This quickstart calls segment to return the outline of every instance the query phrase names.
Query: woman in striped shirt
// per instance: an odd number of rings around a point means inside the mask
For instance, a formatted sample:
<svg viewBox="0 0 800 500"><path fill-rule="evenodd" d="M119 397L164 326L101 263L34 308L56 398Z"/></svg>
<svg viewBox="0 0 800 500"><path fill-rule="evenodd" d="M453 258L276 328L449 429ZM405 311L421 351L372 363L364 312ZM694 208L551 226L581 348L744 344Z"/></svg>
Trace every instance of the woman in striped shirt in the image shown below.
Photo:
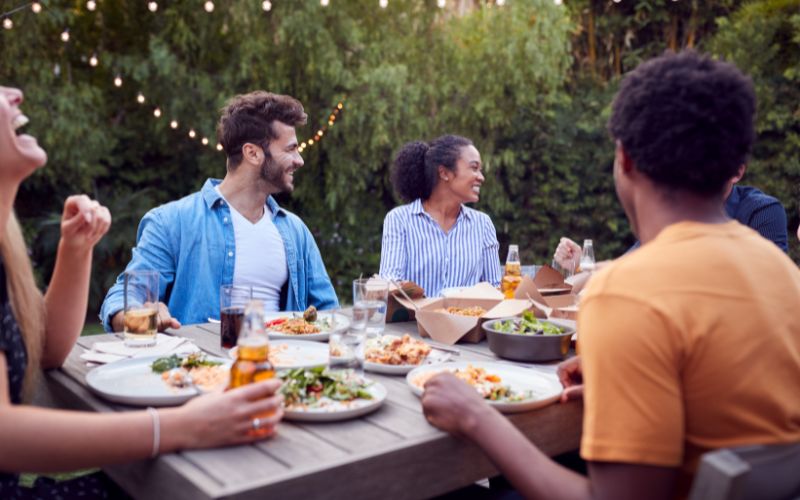
<svg viewBox="0 0 800 500"><path fill-rule="evenodd" d="M408 203L392 210L385 216L383 232L380 274L391 279L412 281L421 286L429 297L438 296L442 290L449 287L468 286L485 281L497 286L501 278L498 241L493 223L487 214L464 206L478 201L481 186L485 179L482 173L480 153L469 139L460 136L446 135L427 143L416 141L404 145L396 156L392 173L392 182L399 196Z"/></svg>

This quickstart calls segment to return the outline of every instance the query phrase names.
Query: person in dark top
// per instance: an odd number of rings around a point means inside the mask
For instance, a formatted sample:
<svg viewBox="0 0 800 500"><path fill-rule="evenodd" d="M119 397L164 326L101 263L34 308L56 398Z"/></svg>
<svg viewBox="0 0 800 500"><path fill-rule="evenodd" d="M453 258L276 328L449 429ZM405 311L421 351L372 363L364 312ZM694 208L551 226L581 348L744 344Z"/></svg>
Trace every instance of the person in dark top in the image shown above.
<svg viewBox="0 0 800 500"><path fill-rule="evenodd" d="M63 364L81 332L86 313L93 246L107 233L111 219L107 209L84 195L68 197L61 220L61 233L53 275L45 296L38 290L19 225L13 213L13 203L21 182L46 163L47 155L32 136L19 133L29 120L21 113L22 93L16 89L0 87L0 315L0 486L0 498L103 498L108 496L106 478L95 475L57 483L40 479L30 488L19 486L17 474L23 472L57 472L142 459L187 448L200 448L251 442L265 435L252 430L272 430L282 416L281 397L275 394L281 383L277 379L194 399L182 407L111 414L88 413L36 408L27 404L40 368L54 368ZM264 418L255 417L271 412L272 416Z"/></svg>
<svg viewBox="0 0 800 500"><path fill-rule="evenodd" d="M730 180L728 193L724 207L727 216L756 231L764 237L774 243L785 252L788 252L788 229L785 209L779 200L753 187L747 186L740 186L736 184L744 175L746 167L742 165L736 175ZM554 254L555 261L563 268L574 270L581 258L582 250L578 244L569 238L562 237ZM628 251L634 250L640 246L640 242L636 241ZM603 267L605 263L601 263L599 267Z"/></svg>
<svg viewBox="0 0 800 500"><path fill-rule="evenodd" d="M753 187L735 185L732 190L725 204L725 209L728 216L755 230L767 239L772 241L785 252L788 252L788 239L787 218L785 210L779 200Z"/></svg>

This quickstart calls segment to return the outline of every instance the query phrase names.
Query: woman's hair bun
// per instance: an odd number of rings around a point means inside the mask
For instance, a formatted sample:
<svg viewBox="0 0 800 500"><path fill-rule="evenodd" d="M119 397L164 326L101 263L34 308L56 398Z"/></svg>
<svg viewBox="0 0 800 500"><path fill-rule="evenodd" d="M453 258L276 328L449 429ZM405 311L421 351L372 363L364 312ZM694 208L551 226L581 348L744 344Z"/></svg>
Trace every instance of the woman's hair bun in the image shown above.
<svg viewBox="0 0 800 500"><path fill-rule="evenodd" d="M406 144L399 150L394 160L391 176L391 181L399 196L406 202L410 202L419 198L426 199L430 196L430 180L426 178L425 155L429 149L428 144L420 141L415 141Z"/></svg>

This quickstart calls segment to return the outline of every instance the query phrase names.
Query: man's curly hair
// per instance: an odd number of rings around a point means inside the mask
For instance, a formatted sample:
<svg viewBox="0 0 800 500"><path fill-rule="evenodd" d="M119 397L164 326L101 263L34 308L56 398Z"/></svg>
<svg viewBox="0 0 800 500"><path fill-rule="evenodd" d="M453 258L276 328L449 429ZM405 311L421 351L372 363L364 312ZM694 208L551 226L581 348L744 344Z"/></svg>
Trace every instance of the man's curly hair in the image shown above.
<svg viewBox="0 0 800 500"><path fill-rule="evenodd" d="M663 187L703 195L718 194L746 161L754 140L755 97L752 82L733 65L719 61L693 51L668 53L642 64L625 77L612 105L612 114L608 126L613 139L619 140L638 170Z"/></svg>
<svg viewBox="0 0 800 500"><path fill-rule="evenodd" d="M236 96L229 100L225 107L221 111L221 115L217 128L218 141L223 147L228 159L228 169L234 169L243 161L242 148L246 142L260 145L265 148L265 154L269 155L267 148L270 141L278 137L272 127L272 122L277 121L293 127L306 124L307 117L302 105L298 100L290 96L275 94L263 91L257 91Z"/></svg>

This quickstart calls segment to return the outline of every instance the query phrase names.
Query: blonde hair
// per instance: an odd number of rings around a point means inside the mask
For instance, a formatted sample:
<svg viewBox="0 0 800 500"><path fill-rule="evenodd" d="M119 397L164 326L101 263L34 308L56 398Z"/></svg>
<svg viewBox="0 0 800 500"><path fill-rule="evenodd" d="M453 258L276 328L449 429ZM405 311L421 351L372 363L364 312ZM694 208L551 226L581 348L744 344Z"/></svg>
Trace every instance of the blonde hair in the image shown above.
<svg viewBox="0 0 800 500"><path fill-rule="evenodd" d="M6 276L6 287L14 315L20 329L27 350L27 365L23 387L24 398L28 400L32 394L38 373L43 346L45 323L45 309L43 296L36 284L27 250L19 223L13 212L8 219L2 241L0 241L0 251Z"/></svg>

